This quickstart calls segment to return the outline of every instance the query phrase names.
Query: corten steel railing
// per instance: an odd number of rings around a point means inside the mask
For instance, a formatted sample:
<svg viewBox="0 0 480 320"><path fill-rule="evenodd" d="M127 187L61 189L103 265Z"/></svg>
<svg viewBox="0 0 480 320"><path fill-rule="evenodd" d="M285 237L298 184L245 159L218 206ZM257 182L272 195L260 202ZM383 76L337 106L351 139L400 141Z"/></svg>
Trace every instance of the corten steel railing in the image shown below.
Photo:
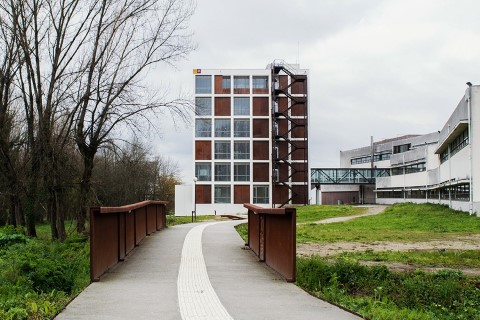
<svg viewBox="0 0 480 320"><path fill-rule="evenodd" d="M144 201L139 203L118 207L95 207L90 209L90 273L91 281L99 281L101 275L121 261L147 236L166 227L166 201Z"/></svg>
<svg viewBox="0 0 480 320"><path fill-rule="evenodd" d="M244 204L244 207L248 209L248 239L246 245L256 254L260 261L264 261L269 266L283 276L288 282L292 282L296 280L296 208L264 208L249 204Z"/></svg>

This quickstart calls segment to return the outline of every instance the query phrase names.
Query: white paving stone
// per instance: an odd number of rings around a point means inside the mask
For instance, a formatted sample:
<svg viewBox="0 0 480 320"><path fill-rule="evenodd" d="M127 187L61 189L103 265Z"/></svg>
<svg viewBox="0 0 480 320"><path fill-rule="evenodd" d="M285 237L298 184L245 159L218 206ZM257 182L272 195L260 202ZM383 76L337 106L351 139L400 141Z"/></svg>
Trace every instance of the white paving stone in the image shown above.
<svg viewBox="0 0 480 320"><path fill-rule="evenodd" d="M177 283L178 299L180 311L183 320L234 320L230 315L220 301L210 282L205 263L202 250L202 235L205 228L216 223L210 223L206 224L202 224L191 229L188 233L184 241Z"/></svg>

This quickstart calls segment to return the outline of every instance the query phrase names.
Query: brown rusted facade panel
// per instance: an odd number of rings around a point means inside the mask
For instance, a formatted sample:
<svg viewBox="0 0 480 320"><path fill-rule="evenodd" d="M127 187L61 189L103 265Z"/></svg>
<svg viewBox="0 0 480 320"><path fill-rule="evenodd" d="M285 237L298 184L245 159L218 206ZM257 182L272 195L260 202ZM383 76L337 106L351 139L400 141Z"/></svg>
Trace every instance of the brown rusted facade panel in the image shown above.
<svg viewBox="0 0 480 320"><path fill-rule="evenodd" d="M135 245L139 245L141 241L145 238L147 234L146 221L146 211L145 207L143 207L135 210Z"/></svg>
<svg viewBox="0 0 480 320"><path fill-rule="evenodd" d="M269 98L267 97L254 97L252 102L253 116L268 116L269 114Z"/></svg>
<svg viewBox="0 0 480 320"><path fill-rule="evenodd" d="M231 107L230 98L228 97L216 97L215 100L215 116L230 116L231 114Z"/></svg>
<svg viewBox="0 0 480 320"><path fill-rule="evenodd" d="M212 158L212 152L211 141L206 141L199 140L195 141L195 160L211 160Z"/></svg>
<svg viewBox="0 0 480 320"><path fill-rule="evenodd" d="M349 204L358 203L359 199L359 192L357 191L347 191L343 192L321 192L322 202L322 204L337 204L340 200L340 203Z"/></svg>
<svg viewBox="0 0 480 320"><path fill-rule="evenodd" d="M308 203L308 186L306 185L293 185L292 188L294 195L292 199L292 204L303 204Z"/></svg>
<svg viewBox="0 0 480 320"><path fill-rule="evenodd" d="M253 138L268 138L269 136L269 120L267 119L253 119L253 123L252 127L253 131Z"/></svg>
<svg viewBox="0 0 480 320"><path fill-rule="evenodd" d="M306 163L292 163L292 165L294 169L293 171L295 171L292 175L292 181L295 182L304 182L306 178L307 180L308 178L308 168Z"/></svg>
<svg viewBox="0 0 480 320"><path fill-rule="evenodd" d="M253 182L269 182L270 171L269 164L270 163L253 163Z"/></svg>
<svg viewBox="0 0 480 320"><path fill-rule="evenodd" d="M157 228L156 227L157 223L156 210L156 206L154 205L150 205L146 207L147 219L147 235L149 235L155 232Z"/></svg>
<svg viewBox="0 0 480 320"><path fill-rule="evenodd" d="M273 197L273 203L283 203L285 200L289 198L289 190L286 186L280 185L274 185L272 199Z"/></svg>
<svg viewBox="0 0 480 320"><path fill-rule="evenodd" d="M249 203L250 201L250 186L248 185L235 185L234 188L234 203L237 204Z"/></svg>
<svg viewBox="0 0 480 320"><path fill-rule="evenodd" d="M157 225L156 227L158 231L167 227L166 220L166 206L160 205L156 205L156 214L157 218L156 220Z"/></svg>
<svg viewBox="0 0 480 320"><path fill-rule="evenodd" d="M196 185L195 188L195 195L196 203L199 204L209 204L211 203L212 189L211 185Z"/></svg>
<svg viewBox="0 0 480 320"><path fill-rule="evenodd" d="M249 210L248 213L248 237L247 244L251 249L253 252L258 253L259 251L259 215L255 214L254 213L254 212Z"/></svg>
<svg viewBox="0 0 480 320"><path fill-rule="evenodd" d="M230 88L223 88L223 76L221 75L215 75L214 82L214 90L215 94L229 94L230 92Z"/></svg>
<svg viewBox="0 0 480 320"><path fill-rule="evenodd" d="M283 113L287 113L288 109L288 98L284 97L281 97L277 99L278 105L278 112Z"/></svg>
<svg viewBox="0 0 480 320"><path fill-rule="evenodd" d="M268 141L253 141L253 160L269 160L270 150Z"/></svg>
<svg viewBox="0 0 480 320"><path fill-rule="evenodd" d="M288 76L286 75L280 75L279 78L279 88L282 89L282 90L287 88L288 86Z"/></svg>
<svg viewBox="0 0 480 320"><path fill-rule="evenodd" d="M302 117L307 115L305 103L300 103L293 105L291 108L291 115L294 116Z"/></svg>
<svg viewBox="0 0 480 320"><path fill-rule="evenodd" d="M306 81L293 81L291 87L291 93L294 94L306 94L305 85L306 85Z"/></svg>

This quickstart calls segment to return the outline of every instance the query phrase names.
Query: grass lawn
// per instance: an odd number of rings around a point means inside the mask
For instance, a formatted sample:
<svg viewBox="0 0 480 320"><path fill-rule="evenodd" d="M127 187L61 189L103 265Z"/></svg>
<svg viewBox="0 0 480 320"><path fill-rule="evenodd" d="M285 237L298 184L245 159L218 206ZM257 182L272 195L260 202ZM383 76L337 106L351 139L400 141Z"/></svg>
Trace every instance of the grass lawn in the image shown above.
<svg viewBox="0 0 480 320"><path fill-rule="evenodd" d="M348 205L313 205L307 206L297 207L297 223L304 223L313 222L329 218L348 216L357 215L362 214L367 212L367 208L361 207L355 207Z"/></svg>
<svg viewBox="0 0 480 320"><path fill-rule="evenodd" d="M167 215L167 226L172 226L182 224L192 223L192 217L190 216L183 216ZM201 222L206 221L213 220L218 216L210 215L200 215L195 218L197 219L193 221L195 222Z"/></svg>
<svg viewBox="0 0 480 320"><path fill-rule="evenodd" d="M345 222L322 225L310 224L297 226L297 242L302 243L308 242L329 243L341 241L348 242L365 242L382 241L411 242L435 240L450 238L457 236L476 234L480 233L480 219L467 213L452 210L444 206L432 204L419 204L406 203L394 205L388 208L382 213L377 215L364 217Z"/></svg>

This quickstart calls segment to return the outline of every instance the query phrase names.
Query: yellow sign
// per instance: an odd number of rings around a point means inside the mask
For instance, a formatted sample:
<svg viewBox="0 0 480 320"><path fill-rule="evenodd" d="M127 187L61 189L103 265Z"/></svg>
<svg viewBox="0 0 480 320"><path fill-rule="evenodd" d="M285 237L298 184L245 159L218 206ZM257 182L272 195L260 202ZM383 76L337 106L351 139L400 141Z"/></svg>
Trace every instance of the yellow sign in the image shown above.
<svg viewBox="0 0 480 320"><path fill-rule="evenodd" d="M201 69L193 69L193 74L200 74L201 73Z"/></svg>

